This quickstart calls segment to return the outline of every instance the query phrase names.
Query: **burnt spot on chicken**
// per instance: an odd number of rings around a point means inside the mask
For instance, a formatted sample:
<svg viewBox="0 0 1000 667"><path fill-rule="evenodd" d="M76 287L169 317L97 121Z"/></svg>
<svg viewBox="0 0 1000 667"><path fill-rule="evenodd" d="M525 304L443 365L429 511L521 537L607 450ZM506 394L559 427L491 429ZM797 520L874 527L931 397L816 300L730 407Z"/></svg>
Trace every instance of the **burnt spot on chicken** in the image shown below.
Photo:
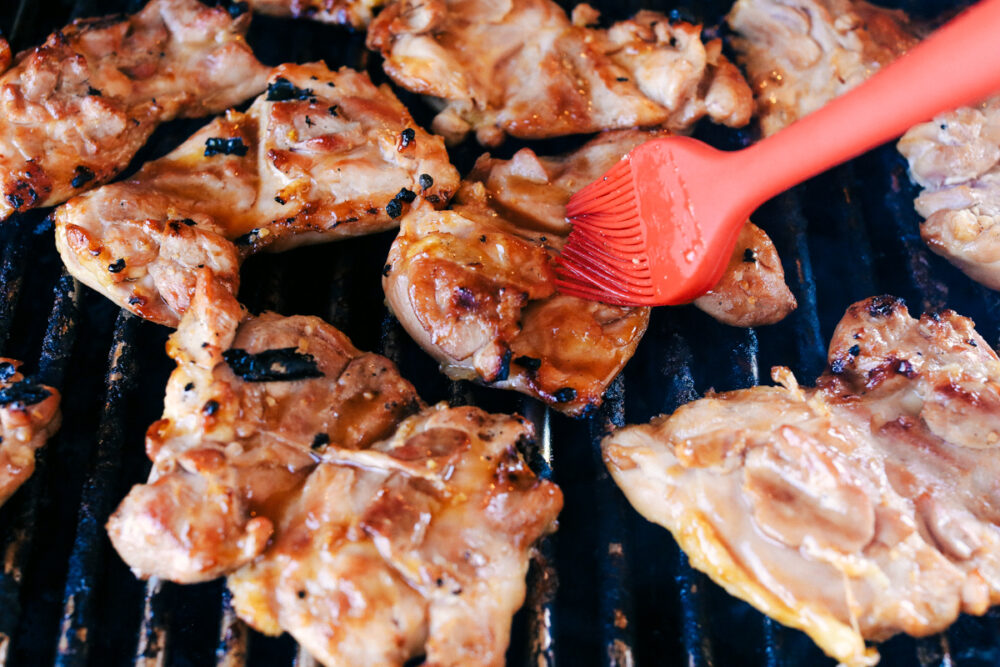
<svg viewBox="0 0 1000 667"><path fill-rule="evenodd" d="M110 273L115 274L119 273L124 270L126 266L126 262L123 258L119 258L110 264L109 264L107 268Z"/></svg>
<svg viewBox="0 0 1000 667"><path fill-rule="evenodd" d="M751 248L745 248L743 256L743 261L747 263L756 263L757 261L756 252Z"/></svg>
<svg viewBox="0 0 1000 667"><path fill-rule="evenodd" d="M204 157L210 157L216 155L235 155L241 157L247 154L248 148L241 137L225 138L212 137L206 140L205 144Z"/></svg>
<svg viewBox="0 0 1000 667"><path fill-rule="evenodd" d="M383 277L387 277L391 273L392 267L391 263L387 263L383 266L382 273Z"/></svg>
<svg viewBox="0 0 1000 667"><path fill-rule="evenodd" d="M404 149L410 146L415 139L415 131L411 128L407 128L402 131L400 135L399 146L400 150Z"/></svg>
<svg viewBox="0 0 1000 667"><path fill-rule="evenodd" d="M571 401L577 397L577 390L571 387L564 387L553 393L554 400L559 403L563 403Z"/></svg>
<svg viewBox="0 0 1000 667"><path fill-rule="evenodd" d="M541 359L524 355L516 357L513 362L529 371L537 371L541 366Z"/></svg>
<svg viewBox="0 0 1000 667"><path fill-rule="evenodd" d="M428 174L424 173L419 175L419 184L422 189L426 190L433 186L434 181L432 177Z"/></svg>
<svg viewBox="0 0 1000 667"><path fill-rule="evenodd" d="M279 77L268 84L267 88L266 97L266 101L281 102L299 100L307 100L314 103L317 99L314 93L313 89L304 88L300 88L284 77Z"/></svg>
<svg viewBox="0 0 1000 667"><path fill-rule="evenodd" d="M92 86L88 86L87 93L88 96L102 97L103 95L102 91Z"/></svg>
<svg viewBox="0 0 1000 667"><path fill-rule="evenodd" d="M206 416L210 417L216 415L220 409L220 405L218 401L214 399L211 399L204 404L202 408L202 413Z"/></svg>
<svg viewBox="0 0 1000 667"><path fill-rule="evenodd" d="M905 301L897 297L886 295L881 295L870 299L868 303L867 310L872 317L888 317L898 308L905 308ZM935 315L931 314L932 318Z"/></svg>
<svg viewBox="0 0 1000 667"><path fill-rule="evenodd" d="M95 176L94 171L83 165L79 165L75 167L73 177L71 181L71 186L74 188L80 188L94 180Z"/></svg>
<svg viewBox="0 0 1000 667"><path fill-rule="evenodd" d="M324 447L330 443L330 438L328 434L324 433L317 433L314 437L310 446L314 450L320 449Z"/></svg>
<svg viewBox="0 0 1000 667"><path fill-rule="evenodd" d="M9 406L22 407L36 404L51 396L52 392L45 386L32 382L27 379L22 380L0 389L0 407L5 407Z"/></svg>
<svg viewBox="0 0 1000 667"><path fill-rule="evenodd" d="M233 372L248 382L269 382L292 381L322 377L323 373L318 367L315 358L310 354L298 352L296 348L284 348L268 350L256 353L250 353L245 350L235 348L224 351L223 357Z"/></svg>

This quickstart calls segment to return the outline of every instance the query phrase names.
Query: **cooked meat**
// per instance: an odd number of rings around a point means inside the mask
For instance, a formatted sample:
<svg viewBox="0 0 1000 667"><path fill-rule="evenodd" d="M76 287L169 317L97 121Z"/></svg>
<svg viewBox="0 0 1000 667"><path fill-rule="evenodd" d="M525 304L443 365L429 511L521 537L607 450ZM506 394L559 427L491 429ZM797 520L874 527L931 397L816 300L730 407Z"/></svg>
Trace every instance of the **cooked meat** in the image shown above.
<svg viewBox="0 0 1000 667"><path fill-rule="evenodd" d="M764 135L770 135L857 85L917 43L916 31L903 12L883 9L859 0L737 0L728 17L729 26L738 34L731 41L738 54L737 59L746 69L755 94L760 124Z"/></svg>
<svg viewBox="0 0 1000 667"><path fill-rule="evenodd" d="M31 475L35 466L35 453L59 427L61 419L59 408L60 396L56 389L33 382L18 371L21 362L0 356L0 507L4 504Z"/></svg>
<svg viewBox="0 0 1000 667"><path fill-rule="evenodd" d="M520 417L490 415L475 407L448 408L443 403L405 421L391 438L363 451L329 449L299 491L285 502L278 518L273 543L261 557L229 577L235 610L249 624L270 635L287 630L314 656L326 665L404 665L411 657L426 656L424 664L446 666L503 666L513 614L524 601L529 555L535 541L552 530L563 500L555 484L538 480L520 457L516 443L532 436L531 426Z"/></svg>
<svg viewBox="0 0 1000 667"><path fill-rule="evenodd" d="M532 139L640 126L684 130L706 114L716 122L738 127L748 122L752 109L751 92L739 72L721 53L721 41L701 42L700 27L680 22L672 24L665 15L644 11L607 29L587 27L597 22L597 12L585 4L577 7L571 20L553 0L401 0L388 6L372 23L368 35L368 47L383 53L385 71L402 87L431 97L440 111L431 128L456 143L472 130L483 145L499 145L505 134Z"/></svg>
<svg viewBox="0 0 1000 667"><path fill-rule="evenodd" d="M178 366L168 382L163 418L148 428L146 447L154 466L148 483L134 487L109 520L107 529L117 551L139 577L155 576L182 583L208 580L231 572L262 552L272 533L281 498L295 488L319 462L325 449L359 449L391 434L401 419L418 409L420 402L412 386L400 377L392 363L379 355L359 352L343 334L316 317L282 317L271 312L249 319L226 288L218 283L203 269L191 307L166 347Z"/></svg>
<svg viewBox="0 0 1000 667"><path fill-rule="evenodd" d="M233 19L225 9L208 7L195 0L154 0L133 16L78 20L51 35L43 46L18 55L15 64L0 80L0 221L18 211L55 204L106 181L121 171L160 123L180 116L193 117L218 112L263 90L268 70L256 60L243 38L250 15Z"/></svg>
<svg viewBox="0 0 1000 667"><path fill-rule="evenodd" d="M568 156L542 159L529 149L521 149L509 162L482 156L459 190L448 212L420 206L403 219L400 234L391 248L383 282L388 301L410 335L441 363L443 372L454 378L475 379L535 396L575 416L600 403L604 391L634 352L648 322L648 309L610 306L555 293L552 261L569 231L564 208L572 193L607 170L630 149L654 135L635 130L604 133ZM735 258L719 286L695 304L724 322L748 326L780 320L795 305L771 242L762 231L748 223Z"/></svg>
<svg viewBox="0 0 1000 667"><path fill-rule="evenodd" d="M384 4L386 0L249 0L249 5L256 13L282 17L306 18L327 23L347 25L357 28L362 28L368 25L372 18L373 12Z"/></svg>
<svg viewBox="0 0 1000 667"><path fill-rule="evenodd" d="M2 32L0 32L0 74L3 74L10 66L12 62L12 51L9 43L3 36Z"/></svg>
<svg viewBox="0 0 1000 667"><path fill-rule="evenodd" d="M785 282L783 269L775 247L764 231L748 221L742 229L723 277L709 292L694 301L694 305L722 323L742 327L752 327L773 324L780 321L797 307L797 302Z"/></svg>
<svg viewBox="0 0 1000 667"><path fill-rule="evenodd" d="M707 396L647 425L626 427L603 441L605 460L619 486L642 515L670 529L691 560L725 588L781 622L804 630L830 655L848 665L873 665L879 657L863 640L883 640L898 632L921 636L944 630L961 612L981 614L1000 600L1000 503L993 464L1000 441L1000 360L969 320L951 311L911 318L902 302L891 297L875 297L851 306L833 334L828 367L815 389L800 389L788 369L776 368L772 374L782 387L760 387Z"/></svg>
<svg viewBox="0 0 1000 667"><path fill-rule="evenodd" d="M67 267L77 278L141 317L174 326L189 305L198 267L209 267L215 279L235 293L241 260L261 250L273 251L389 229L416 198L443 207L460 181L441 140L421 130L387 86L376 88L366 74L347 69L332 72L324 64L281 65L272 72L267 91L244 113L232 111L201 129L170 154L143 167L135 176L73 199L55 212L57 245Z"/></svg>
<svg viewBox="0 0 1000 667"><path fill-rule="evenodd" d="M966 107L939 116L932 121L915 126L899 142L898 149L909 160L910 176L924 189L915 202L917 210L927 221L920 227L921 235L933 251L949 260L972 278L993 289L1000 290L1000 97L994 97L975 107Z"/></svg>

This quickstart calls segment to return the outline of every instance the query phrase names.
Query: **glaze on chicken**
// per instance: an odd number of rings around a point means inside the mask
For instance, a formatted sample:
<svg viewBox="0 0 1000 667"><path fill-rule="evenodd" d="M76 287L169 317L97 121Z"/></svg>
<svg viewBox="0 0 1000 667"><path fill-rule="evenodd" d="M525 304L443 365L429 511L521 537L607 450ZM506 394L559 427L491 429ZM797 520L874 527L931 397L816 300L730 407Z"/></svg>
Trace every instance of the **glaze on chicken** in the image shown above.
<svg viewBox="0 0 1000 667"><path fill-rule="evenodd" d="M52 387L34 382L18 371L21 362L0 356L0 505L1 507L34 472L36 451L58 430L62 418L59 409L60 393Z"/></svg>
<svg viewBox="0 0 1000 667"><path fill-rule="evenodd" d="M742 126L752 113L752 94L739 72L722 54L720 40L702 43L699 26L672 22L662 14L645 11L606 30L590 26L597 23L597 12L585 4L577 7L571 20L553 0L401 0L386 7L369 26L368 47L383 53L385 72L403 88L428 96L439 111L432 125L433 131L456 143L472 130L481 144L495 146L508 134L519 138L534 139L623 128L660 126L677 131L686 129L703 116L730 126Z"/></svg>
<svg viewBox="0 0 1000 667"><path fill-rule="evenodd" d="M461 187L448 212L421 206L405 217L387 262L383 283L389 304L411 336L441 363L443 372L454 378L473 379L536 396L569 414L578 415L599 404L605 389L631 357L648 323L648 309L611 306L555 293L552 262L569 231L564 208L572 193L603 173L632 148L655 135L639 131L617 131L601 135L570 155L544 159L524 148L508 161L483 156ZM762 231L748 223L727 273L716 289L695 303L723 321L746 326L776 322L795 306L772 243Z"/></svg>
<svg viewBox="0 0 1000 667"><path fill-rule="evenodd" d="M284 317L271 313L249 318L232 295L203 269L191 307L166 347L178 365L167 386L163 418L149 427L145 448L154 465L148 483L134 487L108 521L108 531L116 550L139 578L154 576L181 583L201 582L229 573L261 553L275 530L279 499L297 487L320 461L326 449L357 450L391 434L400 420L421 407L414 387L400 377L393 363L378 355L359 352L343 334L316 317Z"/></svg>
<svg viewBox="0 0 1000 667"><path fill-rule="evenodd" d="M914 202L917 210L926 220L920 227L921 236L934 252L946 258L972 278L992 289L1000 290L1000 97L994 97L981 104L942 114L931 121L911 128L898 143L898 149L908 159L911 178L924 189Z"/></svg>
<svg viewBox="0 0 1000 667"><path fill-rule="evenodd" d="M248 4L256 13L280 17L287 17L309 19L321 22L350 26L356 28L364 28L371 22L374 11L384 5L386 0L248 0Z"/></svg>
<svg viewBox="0 0 1000 667"><path fill-rule="evenodd" d="M879 656L863 640L883 640L899 632L922 636L942 631L962 612L980 615L1000 600L1000 502L996 489L995 449L1000 448L1000 360L969 319L948 311L911 318L901 300L879 296L852 305L832 335L828 368L812 390L800 388L788 369L774 368L773 377L782 384L709 395L647 425L626 427L603 441L604 457L612 476L642 515L670 529L693 563L732 593L785 624L805 630L828 655L850 666L875 664Z"/></svg>
<svg viewBox="0 0 1000 667"><path fill-rule="evenodd" d="M425 655L425 665L456 666L503 666L513 613L523 604L530 553L536 540L554 529L563 498L555 484L537 479L519 455L517 443L533 436L531 425L518 416L490 415L475 407L449 408L444 403L405 420L393 436L363 451L328 448L302 487L285 500L276 520L274 541L263 555L228 578L238 616L268 635L287 631L325 665L402 665L412 658Z"/></svg>
<svg viewBox="0 0 1000 667"><path fill-rule="evenodd" d="M746 69L756 100L758 117L763 134L769 136L864 81L879 69L894 60L917 42L916 31L903 12L884 9L860 0L737 0L728 16L728 24L735 33L732 43L737 52L737 60Z"/></svg>
<svg viewBox="0 0 1000 667"><path fill-rule="evenodd" d="M111 179L123 169L160 123L179 117L194 117L217 112L259 93L264 87L268 70L256 60L243 38L250 19L246 13L234 20L224 8L210 8L195 0L153 0L133 16L77 20L51 35L43 46L18 55L12 67L0 77L0 221L19 211L54 205Z"/></svg>
<svg viewBox="0 0 1000 667"><path fill-rule="evenodd" d="M246 257L259 251L274 251L385 230L398 225L398 218L417 200L443 207L459 183L457 171L451 166L442 140L421 130L387 86L375 87L366 74L345 68L333 72L321 64L287 65L274 68L265 93L244 113L232 111L201 129L173 152L144 166L134 177L77 197L56 210L56 244L70 272L120 305L149 320L174 326L189 305L198 267L207 267L219 283L235 293L239 280L239 266Z"/></svg>

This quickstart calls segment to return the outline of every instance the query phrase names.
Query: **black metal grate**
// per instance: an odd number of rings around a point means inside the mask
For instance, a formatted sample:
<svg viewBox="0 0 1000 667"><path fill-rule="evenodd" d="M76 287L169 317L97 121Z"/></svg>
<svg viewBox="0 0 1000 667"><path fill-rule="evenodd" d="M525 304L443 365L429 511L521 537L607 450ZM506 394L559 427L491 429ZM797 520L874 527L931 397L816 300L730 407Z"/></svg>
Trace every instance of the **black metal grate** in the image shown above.
<svg viewBox="0 0 1000 667"><path fill-rule="evenodd" d="M773 364L787 364L806 382L824 368L825 343L847 304L884 291L905 297L915 311L947 305L977 320L979 330L995 347L1000 337L1000 294L980 287L928 251L920 241L904 162L886 146L770 202L754 219L774 238L800 307L783 323L756 331L726 328L692 308L658 309L634 361L610 389L605 406L587 421L569 421L532 400L443 379L382 305L379 271L392 236L388 234L253 259L245 267L241 298L254 310L318 314L345 331L362 348L375 349L396 361L426 399L477 404L494 411L521 411L536 424L540 440L527 455L535 470L561 484L567 498L559 532L543 543L530 571L527 607L516 617L509 658L511 665L766 665L830 664L801 633L784 628L727 595L691 568L666 531L650 525L630 509L600 463L597 442L608 429L674 409L712 387L719 390L755 385ZM0 352L29 361L28 368L64 392L64 427L40 453L37 473L0 512L0 667L56 663L60 665L313 665L288 637L269 639L247 629L233 614L222 582L183 587L157 581L137 582L110 548L102 527L108 513L132 484L145 480L149 465L142 448L144 429L160 415L164 385L172 365L162 352L167 331L122 313L63 273L43 213L28 213L0 226ZM316 59L366 68L379 80L378 60L365 54L362 36L331 27L257 18L249 39L265 62ZM918 640L900 636L882 645L883 665L1000 665L999 613L962 618L942 636ZM19 49L35 43L72 17L134 9L134 0L8 0L0 4L0 26ZM184 121L162 127L134 163L162 154L205 121ZM620 18L642 7L673 9L667 2L602 2L610 18ZM686 8L686 13L715 24L729 3L719 0ZM731 148L747 140L747 134L703 128L703 137ZM917 14L932 15L948 5L941 0L903 3ZM451 154L465 172L480 149L466 144ZM426 126L430 113L413 95L399 94ZM572 147L576 140L543 142L543 153ZM506 157L523 144L512 141L497 153Z"/></svg>

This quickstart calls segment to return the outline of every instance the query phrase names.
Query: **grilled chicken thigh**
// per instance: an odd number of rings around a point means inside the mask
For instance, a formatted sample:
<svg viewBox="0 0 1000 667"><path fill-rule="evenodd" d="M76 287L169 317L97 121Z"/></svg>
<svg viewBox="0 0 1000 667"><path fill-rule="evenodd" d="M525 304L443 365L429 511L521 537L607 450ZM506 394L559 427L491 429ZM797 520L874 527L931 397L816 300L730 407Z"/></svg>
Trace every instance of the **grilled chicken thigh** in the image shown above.
<svg viewBox="0 0 1000 667"><path fill-rule="evenodd" d="M814 389L801 389L787 369L776 368L772 374L783 386L754 388L707 396L647 425L625 427L605 440L602 449L610 472L641 514L670 529L695 566L733 593L784 623L804 630L830 655L848 665L874 665L878 656L863 640L883 640L900 631L919 636L944 630L961 612L981 614L1000 600L1000 503L996 449L1000 446L1000 360L969 320L950 311L911 318L902 302L890 297L875 297L851 306L833 334L828 367Z"/></svg>
<svg viewBox="0 0 1000 667"><path fill-rule="evenodd" d="M148 483L134 487L109 520L107 529L117 551L139 577L155 576L181 583L205 581L228 573L261 553L272 535L282 499L300 484L329 448L349 450L363 448L391 434L401 419L419 408L420 402L412 386L400 377L392 363L379 355L359 352L343 334L316 317L283 317L269 312L250 319L231 294L203 268L191 306L167 346L169 355L179 364L168 382L163 418L148 429L146 447L154 466Z"/></svg>
<svg viewBox="0 0 1000 667"><path fill-rule="evenodd" d="M962 108L939 116L932 121L912 127L898 143L898 149L908 159L910 176L924 189L915 202L917 211L927 220L920 227L921 235L933 251L949 260L972 278L993 289L1000 290L1000 97L994 97L979 105Z"/></svg>
<svg viewBox="0 0 1000 667"><path fill-rule="evenodd" d="M737 59L746 69L755 95L759 120L764 135L770 135L857 85L917 43L914 29L903 12L883 9L859 0L737 0L728 17L729 26L738 34L731 41L738 54Z"/></svg>
<svg viewBox="0 0 1000 667"><path fill-rule="evenodd" d="M13 494L33 473L35 465L35 453L59 427L61 419L59 408L60 393L52 387L35 383L23 376L18 370L21 362L12 359L0 357L0 507L4 504Z"/></svg>
<svg viewBox="0 0 1000 667"><path fill-rule="evenodd" d="M398 85L430 97L440 111L431 128L455 143L473 130L482 145L499 145L505 134L532 139L640 126L662 126L672 130L685 130L704 115L733 127L747 123L752 111L751 92L737 69L721 54L721 41L701 42L699 26L671 22L661 14L645 11L608 29L591 28L599 16L586 4L575 8L572 21L558 5L550 0L401 0L386 7L369 26L368 47L383 53L385 70Z"/></svg>
<svg viewBox="0 0 1000 667"><path fill-rule="evenodd" d="M287 629L315 658L328 665L404 665L410 658L425 655L425 664L445 666L503 665L513 613L523 604L530 552L536 539L553 530L563 499L557 486L537 479L518 454L517 442L532 436L531 426L518 416L490 415L474 407L447 408L443 403L406 420L391 438L362 451L329 448L301 488L283 504L277 520L273 543L262 556L229 577L235 611L255 628L272 635Z"/></svg>
<svg viewBox="0 0 1000 667"><path fill-rule="evenodd" d="M249 21L249 14L233 19L225 9L208 7L195 0L154 0L133 16L78 20L51 35L43 46L18 55L13 66L0 77L0 220L31 208L53 205L106 181L121 171L160 123L180 116L193 117L218 112L262 91L268 70L255 59L243 38Z"/></svg>
<svg viewBox="0 0 1000 667"><path fill-rule="evenodd" d="M442 364L443 371L451 377L473 379L536 396L569 414L577 415L600 403L604 391L632 355L648 323L648 309L610 306L555 293L552 261L569 231L564 208L572 193L607 170L627 151L655 135L635 130L604 133L568 156L542 159L529 149L521 149L509 162L483 156L459 190L448 212L419 207L403 218L400 234L391 248L383 282L388 301L407 331ZM715 290L695 303L723 321L747 326L778 321L795 306L772 244L762 231L748 222L727 273Z"/></svg>
<svg viewBox="0 0 1000 667"><path fill-rule="evenodd" d="M273 251L389 229L416 198L443 207L460 181L440 138L422 131L388 87L374 87L367 75L346 68L333 72L321 64L287 65L274 68L266 92L244 113L232 111L201 129L173 152L144 166L134 177L77 197L56 210L56 242L67 268L82 281L143 318L173 326L189 306L198 267L209 268L215 280L235 293L241 260L261 250Z"/></svg>
<svg viewBox="0 0 1000 667"><path fill-rule="evenodd" d="M307 18L321 22L346 25L362 29L371 21L374 11L385 4L385 0L249 0L249 5L256 13L282 17Z"/></svg>

